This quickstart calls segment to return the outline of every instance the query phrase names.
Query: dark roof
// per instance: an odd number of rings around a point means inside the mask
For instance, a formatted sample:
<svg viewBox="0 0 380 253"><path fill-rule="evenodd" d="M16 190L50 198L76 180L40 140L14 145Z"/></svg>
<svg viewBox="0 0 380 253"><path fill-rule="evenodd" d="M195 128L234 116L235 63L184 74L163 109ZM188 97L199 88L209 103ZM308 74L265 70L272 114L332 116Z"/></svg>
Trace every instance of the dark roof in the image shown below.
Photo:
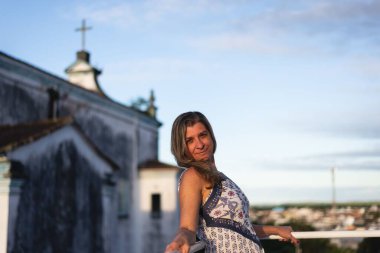
<svg viewBox="0 0 380 253"><path fill-rule="evenodd" d="M13 150L16 148L26 144L31 143L59 129L64 126L71 125L75 128L86 142L93 148L94 152L107 162L115 171L121 168L111 159L103 153L100 149L96 147L90 139L86 136L78 125L74 121L73 117L69 116L55 119L48 119L40 121L28 123L19 124L15 125L0 125L0 153L5 153Z"/></svg>
<svg viewBox="0 0 380 253"><path fill-rule="evenodd" d="M161 162L157 160L151 160L144 162L139 165L139 169L173 169L178 170L181 169L177 166L176 166Z"/></svg>
<svg viewBox="0 0 380 253"><path fill-rule="evenodd" d="M0 152L7 152L12 150L18 147L32 142L64 126L73 122L73 117L63 117L65 118L52 119L14 125L0 125Z"/></svg>

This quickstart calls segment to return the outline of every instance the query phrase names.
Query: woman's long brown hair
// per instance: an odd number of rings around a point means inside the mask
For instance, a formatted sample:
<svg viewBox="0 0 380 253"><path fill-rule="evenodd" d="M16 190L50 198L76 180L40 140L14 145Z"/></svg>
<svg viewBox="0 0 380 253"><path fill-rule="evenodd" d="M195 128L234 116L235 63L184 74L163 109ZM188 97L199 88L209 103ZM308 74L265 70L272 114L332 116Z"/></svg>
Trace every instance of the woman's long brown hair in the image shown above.
<svg viewBox="0 0 380 253"><path fill-rule="evenodd" d="M199 122L203 124L206 128L210 135L214 145L213 153L215 153L216 148L217 144L211 125L207 119L202 113L198 112L187 112L178 116L175 120L172 127L171 138L171 151L175 158L178 166L188 168L193 167L201 174L204 179L210 183L212 187L219 182L220 182L221 178L220 174L214 165L214 161L196 161L191 157L188 156L186 141L186 131L187 127L192 126Z"/></svg>

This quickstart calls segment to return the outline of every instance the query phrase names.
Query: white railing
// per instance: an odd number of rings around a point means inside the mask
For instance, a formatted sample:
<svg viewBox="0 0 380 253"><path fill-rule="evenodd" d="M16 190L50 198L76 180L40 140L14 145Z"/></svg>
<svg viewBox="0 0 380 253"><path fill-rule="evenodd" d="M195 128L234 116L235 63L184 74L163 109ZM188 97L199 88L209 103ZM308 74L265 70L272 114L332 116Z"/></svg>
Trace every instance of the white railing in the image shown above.
<svg viewBox="0 0 380 253"><path fill-rule="evenodd" d="M380 237L380 230L356 230L354 231L319 231L297 232L292 232L292 234L295 238L300 239L311 239L332 238L355 238L376 237ZM278 239L281 237L277 236L268 236L270 237L266 239Z"/></svg>
<svg viewBox="0 0 380 253"><path fill-rule="evenodd" d="M380 230L356 230L354 231L318 231L296 232L292 232L292 234L295 238L300 239L310 239L333 238L359 238L376 237L380 237ZM194 253L205 248L205 246L204 242L197 242L196 244L192 245L190 249L190 253ZM262 238L265 239L278 239L281 237L272 235L267 238Z"/></svg>

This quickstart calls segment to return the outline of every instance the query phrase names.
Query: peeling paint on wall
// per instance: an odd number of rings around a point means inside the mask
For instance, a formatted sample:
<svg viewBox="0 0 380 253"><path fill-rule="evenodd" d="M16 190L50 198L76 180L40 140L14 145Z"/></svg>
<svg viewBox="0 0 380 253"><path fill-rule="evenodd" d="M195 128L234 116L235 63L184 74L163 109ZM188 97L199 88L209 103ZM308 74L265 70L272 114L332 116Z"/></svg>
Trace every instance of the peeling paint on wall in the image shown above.
<svg viewBox="0 0 380 253"><path fill-rule="evenodd" d="M89 162L82 157L73 143L69 141L60 144L48 154L43 154L32 158L29 164L25 164L27 171L28 178L24 184L19 206L19 215L16 222L16 230L14 246L10 252L14 253L23 252L67 252L80 253L104 252L102 233L102 179L92 169Z"/></svg>
<svg viewBox="0 0 380 253"><path fill-rule="evenodd" d="M118 164L121 169L120 176L126 179L130 179L129 173L132 167L131 160L132 162L132 137L130 137L125 133L120 132L116 132L113 127L104 122L108 120L96 116L92 116L86 117L83 114L82 117L77 117L76 120L83 130L89 137L93 142L103 153L109 157L111 157L114 162Z"/></svg>
<svg viewBox="0 0 380 253"><path fill-rule="evenodd" d="M46 118L48 113L46 107L48 102L47 97L39 96L37 100L35 96L32 91L28 90L28 91L16 85L11 86L7 85L0 79L0 120L0 124L13 124L25 122L36 121L40 119Z"/></svg>

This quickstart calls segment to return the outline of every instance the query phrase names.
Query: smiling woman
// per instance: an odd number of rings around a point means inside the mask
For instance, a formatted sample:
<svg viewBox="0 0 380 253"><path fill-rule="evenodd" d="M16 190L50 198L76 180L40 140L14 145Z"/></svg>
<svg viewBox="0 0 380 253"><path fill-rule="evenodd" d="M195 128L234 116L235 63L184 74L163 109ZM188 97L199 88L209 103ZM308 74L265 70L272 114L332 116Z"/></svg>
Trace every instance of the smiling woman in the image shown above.
<svg viewBox="0 0 380 253"><path fill-rule="evenodd" d="M174 239L166 248L167 253L176 251L187 253L196 240L196 236L205 243L206 252L220 253L225 252L248 253L255 253L264 252L259 238L271 235L278 235L284 240L288 240L295 244L299 242L291 235L292 227L266 226L251 225L249 215L249 201L239 187L230 179L218 170L215 163L214 154L216 147L216 140L211 126L206 117L199 112L188 112L180 115L173 123L172 132L171 149L179 166L188 168L181 176L179 189L180 207L180 227Z"/></svg>
<svg viewBox="0 0 380 253"><path fill-rule="evenodd" d="M188 155L190 157L194 160L201 161L207 161L213 159L214 147L212 139L209 132L206 128L203 123L198 122L192 126L188 126L186 132L186 136L185 138Z"/></svg>
<svg viewBox="0 0 380 253"><path fill-rule="evenodd" d="M212 184L220 181L220 176L215 166L214 155L217 146L212 127L205 116L198 112L187 112L189 113L184 113L177 117L173 124L171 138L171 150L179 166L187 168L193 167L199 173L208 181Z"/></svg>

